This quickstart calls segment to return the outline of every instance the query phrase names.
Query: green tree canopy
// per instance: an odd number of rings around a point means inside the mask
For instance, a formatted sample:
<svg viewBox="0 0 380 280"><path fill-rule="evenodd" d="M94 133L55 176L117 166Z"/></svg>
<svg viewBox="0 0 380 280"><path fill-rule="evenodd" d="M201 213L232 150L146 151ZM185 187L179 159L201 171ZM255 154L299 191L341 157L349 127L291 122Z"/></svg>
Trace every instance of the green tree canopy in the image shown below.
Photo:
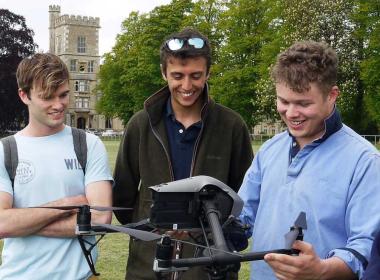
<svg viewBox="0 0 380 280"><path fill-rule="evenodd" d="M274 85L270 78L270 70L278 54L296 41L307 40L324 41L331 45L337 52L340 62L338 81L341 93L338 103L344 121L360 133L377 133L380 128L379 92L380 72L380 7L379 0L199 0L173 0L170 4L158 7L146 14L132 13L123 23L124 27L112 52L105 56L105 62L100 71L101 82L99 88L103 95L99 104L99 110L110 116L117 116L127 122L133 113L142 108L144 99L165 84L161 77L159 66L159 47L165 36L186 26L193 26L210 38L213 52L213 64L211 70L210 83L211 95L219 102L233 109L241 114L250 127L263 120L274 120L279 118L276 111Z"/></svg>
<svg viewBox="0 0 380 280"><path fill-rule="evenodd" d="M5 9L0 9L0 130L11 130L20 129L21 125L27 123L27 110L25 106L20 100L17 93L18 91L15 74L19 63L23 58L33 54L37 46L33 41L33 31L26 26L24 17L15 14Z"/></svg>
<svg viewBox="0 0 380 280"><path fill-rule="evenodd" d="M109 116L116 116L122 119L125 124L134 113L141 109L145 99L165 84L160 71L160 65L159 52L160 46L166 36L180 29L183 20L186 16L192 6L191 0L177 0L168 5L161 6L156 8L148 14L140 14L133 11L123 23L123 32L118 36L116 44L111 53L105 55L105 61L99 72L100 82L98 89L101 91L102 95L97 109Z"/></svg>

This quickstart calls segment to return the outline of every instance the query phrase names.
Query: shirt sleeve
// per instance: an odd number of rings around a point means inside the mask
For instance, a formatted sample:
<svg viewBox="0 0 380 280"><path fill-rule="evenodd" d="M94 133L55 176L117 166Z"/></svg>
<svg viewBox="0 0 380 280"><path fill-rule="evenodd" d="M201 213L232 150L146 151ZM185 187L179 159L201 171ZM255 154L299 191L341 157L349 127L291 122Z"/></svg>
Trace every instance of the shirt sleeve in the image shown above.
<svg viewBox="0 0 380 280"><path fill-rule="evenodd" d="M86 167L85 182L85 186L93 182L102 181L113 181L110 169L107 152L104 145L98 137L94 135L87 135L88 147L88 154Z"/></svg>
<svg viewBox="0 0 380 280"><path fill-rule="evenodd" d="M332 250L328 253L327 258L335 256L343 260L360 279L363 275L365 262L369 260L373 241L380 226L380 172L380 155L377 153L364 156L359 160L350 185L350 196L347 198L348 202L345 220L346 220L347 243L345 247L355 251L365 258L362 259L346 249L337 248Z"/></svg>
<svg viewBox="0 0 380 280"><path fill-rule="evenodd" d="M13 197L13 191L12 184L4 164L4 151L2 143L0 141L0 191L8 193L12 195Z"/></svg>
<svg viewBox="0 0 380 280"><path fill-rule="evenodd" d="M255 220L260 199L261 178L260 159L260 152L258 152L255 157L251 165L247 171L244 178L242 185L238 193L243 200L244 204L242 211L239 218L243 223L250 226L250 229L247 234L249 238L252 234L253 228Z"/></svg>

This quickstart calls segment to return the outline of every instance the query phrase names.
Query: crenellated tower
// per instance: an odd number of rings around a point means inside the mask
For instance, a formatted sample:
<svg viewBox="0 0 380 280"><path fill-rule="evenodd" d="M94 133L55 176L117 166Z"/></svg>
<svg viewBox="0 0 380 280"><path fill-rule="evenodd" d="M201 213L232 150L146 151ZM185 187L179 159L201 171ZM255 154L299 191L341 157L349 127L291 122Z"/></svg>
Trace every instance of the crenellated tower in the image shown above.
<svg viewBox="0 0 380 280"><path fill-rule="evenodd" d="M49 8L49 52L54 52L55 48L55 21L60 15L60 6L56 5L50 5Z"/></svg>
<svg viewBox="0 0 380 280"><path fill-rule="evenodd" d="M49 51L59 56L67 64L70 74L70 103L66 120L66 124L80 128L89 128L98 129L113 128L117 130L122 129L121 122L116 120L110 120L101 115L96 112L95 107L99 95L95 92L97 83L97 74L99 70L100 61L99 50L99 37L100 21L98 17L91 17L74 15L60 14L60 6L56 5L49 5L49 29L50 37L49 46Z"/></svg>

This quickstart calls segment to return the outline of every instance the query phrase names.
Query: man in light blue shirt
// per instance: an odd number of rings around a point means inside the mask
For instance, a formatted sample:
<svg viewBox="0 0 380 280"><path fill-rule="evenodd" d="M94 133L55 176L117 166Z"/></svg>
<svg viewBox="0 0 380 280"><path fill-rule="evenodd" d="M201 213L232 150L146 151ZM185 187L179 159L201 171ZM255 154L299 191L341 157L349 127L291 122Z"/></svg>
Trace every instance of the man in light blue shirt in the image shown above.
<svg viewBox="0 0 380 280"><path fill-rule="evenodd" d="M111 206L111 183L112 179L104 146L98 137L86 133L87 151L87 166L81 166L78 162L73 143L72 130L64 124L66 110L69 104L69 73L63 61L53 54L37 54L25 59L18 65L17 76L20 100L28 106L29 118L28 125L15 135L18 153L18 162L14 184L11 180L4 165L4 155L2 143L0 146L0 238L5 238L0 269L0 279L13 280L60 280L64 279L77 280L88 280L92 275L75 234L76 214L71 210L63 210L32 208L27 207L42 206L88 205ZM112 216L110 212L96 212L92 212L92 222L103 223L110 223ZM96 252L93 252L94 261L96 261ZM94 240L94 236L88 238Z"/></svg>
<svg viewBox="0 0 380 280"><path fill-rule="evenodd" d="M251 279L352 279L361 277L368 261L374 237L380 226L380 156L378 150L347 126L343 124L335 104L340 91L336 85L338 63L336 53L325 44L313 42L302 42L295 44L279 55L272 72L277 94L277 109L288 130L272 138L261 147L246 175L239 193L244 201L244 208L240 217L243 222L252 226L252 251L262 251L284 247L284 237L300 212L305 211L308 227L304 234L304 241L296 241L292 247L301 251L298 257L278 254L267 254L264 261L251 262Z"/></svg>

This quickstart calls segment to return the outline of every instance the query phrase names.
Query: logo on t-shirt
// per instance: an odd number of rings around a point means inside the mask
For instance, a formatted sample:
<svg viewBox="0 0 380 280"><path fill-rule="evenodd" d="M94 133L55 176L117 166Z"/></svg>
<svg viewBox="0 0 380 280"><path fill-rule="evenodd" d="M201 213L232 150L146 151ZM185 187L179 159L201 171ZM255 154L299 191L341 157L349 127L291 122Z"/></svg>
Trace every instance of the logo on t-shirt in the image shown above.
<svg viewBox="0 0 380 280"><path fill-rule="evenodd" d="M64 159L67 170L73 170L82 169L82 168L80 164L77 159L71 158L73 159Z"/></svg>
<svg viewBox="0 0 380 280"><path fill-rule="evenodd" d="M15 181L16 181L20 184L25 184L29 182L34 178L35 174L35 169L31 162L26 160L20 160L18 163L17 169L16 170L16 174Z"/></svg>

